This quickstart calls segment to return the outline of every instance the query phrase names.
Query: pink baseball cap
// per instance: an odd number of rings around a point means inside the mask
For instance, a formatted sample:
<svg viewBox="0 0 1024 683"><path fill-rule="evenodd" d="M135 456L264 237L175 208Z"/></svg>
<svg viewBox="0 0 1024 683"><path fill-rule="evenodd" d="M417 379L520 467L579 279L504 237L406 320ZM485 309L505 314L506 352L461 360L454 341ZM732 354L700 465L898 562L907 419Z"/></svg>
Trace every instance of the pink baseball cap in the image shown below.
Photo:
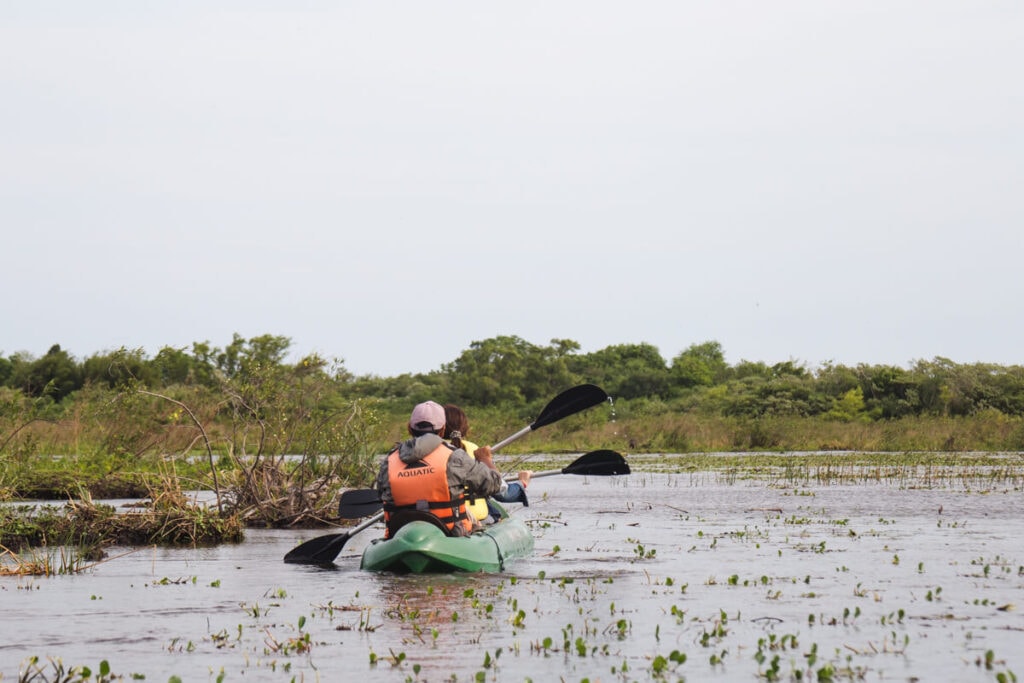
<svg viewBox="0 0 1024 683"><path fill-rule="evenodd" d="M416 405L412 412L409 422L409 425L414 429L423 430L428 428L433 431L438 432L446 425L445 412L442 406L432 400Z"/></svg>

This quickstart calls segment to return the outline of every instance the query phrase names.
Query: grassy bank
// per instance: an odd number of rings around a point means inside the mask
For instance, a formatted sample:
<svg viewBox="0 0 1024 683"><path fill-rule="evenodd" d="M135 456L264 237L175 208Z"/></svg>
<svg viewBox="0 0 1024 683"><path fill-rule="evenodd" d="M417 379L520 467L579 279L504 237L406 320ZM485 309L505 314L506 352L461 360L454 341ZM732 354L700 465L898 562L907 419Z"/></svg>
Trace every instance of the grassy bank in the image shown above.
<svg viewBox="0 0 1024 683"><path fill-rule="evenodd" d="M264 412L220 414L208 408L202 418L195 409L160 397L135 396L138 406L90 416L77 413L51 420L34 420L9 430L0 453L0 501L11 503L0 517L0 552L16 552L25 548L74 545L87 554L111 544L158 545L217 543L240 539L243 527L298 527L337 523L335 506L339 490L370 485L380 457L406 435L407 404L346 405L300 425L290 416ZM544 469L545 456L611 449L655 469L670 461L675 472L718 471L734 476L771 470L781 478L816 480L848 476L900 476L914 468L928 467L945 477L1004 477L1016 486L1024 443L1024 420L992 410L965 417L908 417L896 420L845 420L795 416L750 418L669 410L663 405L639 401L602 405L542 427L503 450L504 467ZM473 425L470 438L480 444L492 443L520 431L535 419L535 413L468 408ZM126 515L92 504L93 498L137 498L151 502L149 508ZM20 500L66 501L64 505L41 513L12 505ZM193 505L183 493L198 490L211 492L211 505ZM653 454L678 454L672 458L647 457Z"/></svg>
<svg viewBox="0 0 1024 683"><path fill-rule="evenodd" d="M508 447L505 452L579 452L594 448L610 448L626 453L684 453L750 451L945 451L958 452L979 451L996 452L1024 450L1024 420L990 411L967 417L913 417L881 421L839 421L816 417L774 417L750 418L692 413L648 412L628 405L601 408L550 427ZM477 420L477 441L484 444L492 434L497 438L512 433L523 425L485 412Z"/></svg>
<svg viewBox="0 0 1024 683"><path fill-rule="evenodd" d="M283 442L272 448L249 449L238 425L212 423L201 432L184 424L154 425L147 431L136 428L130 442L132 450L111 443L109 424L102 439L93 439L61 422L40 422L24 428L17 451L0 451L0 500L143 497L168 489L217 491L245 508L289 494L289 489L317 490L318 498L329 494L332 487L364 487L372 482L378 458L405 436L406 406L394 408L380 407L373 412L373 428L358 431L361 441L315 443ZM989 410L970 417L913 417L882 421L840 421L821 418L783 417L746 418L652 410L645 404L601 406L538 429L503 449L505 455L538 453L578 453L602 447L628 454L752 452L1024 452L1024 420ZM481 444L493 443L522 429L535 417L488 409L472 410L471 439ZM302 452L311 445L324 447L322 452ZM348 426L352 425L351 414L343 414Z"/></svg>

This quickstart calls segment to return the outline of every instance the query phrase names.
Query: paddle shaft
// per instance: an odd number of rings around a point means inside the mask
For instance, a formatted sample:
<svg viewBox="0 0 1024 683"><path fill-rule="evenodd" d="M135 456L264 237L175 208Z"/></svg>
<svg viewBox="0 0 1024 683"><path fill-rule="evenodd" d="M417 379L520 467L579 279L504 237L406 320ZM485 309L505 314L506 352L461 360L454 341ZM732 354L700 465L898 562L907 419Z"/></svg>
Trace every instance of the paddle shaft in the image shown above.
<svg viewBox="0 0 1024 683"><path fill-rule="evenodd" d="M630 473L629 465L619 453L607 449L590 452L581 456L562 469L538 472L533 474L533 478L565 474L601 476L610 476Z"/></svg>
<svg viewBox="0 0 1024 683"><path fill-rule="evenodd" d="M531 432L533 429L532 425L526 427L509 437L491 446L491 450L495 451L507 445Z"/></svg>
<svg viewBox="0 0 1024 683"><path fill-rule="evenodd" d="M531 479L539 478L563 474L563 470L550 470L546 471L536 472L531 475ZM514 481L513 479L508 481Z"/></svg>
<svg viewBox="0 0 1024 683"><path fill-rule="evenodd" d="M511 436L491 446L492 451L503 447L534 430L557 421L608 400L608 395L603 389L591 384L583 384L571 388L562 392L548 403L534 422Z"/></svg>
<svg viewBox="0 0 1024 683"><path fill-rule="evenodd" d="M350 529L343 535L346 536L352 536L372 526L378 522L383 518L383 512L379 512L370 518Z"/></svg>
<svg viewBox="0 0 1024 683"><path fill-rule="evenodd" d="M626 474L630 473L629 465L621 455L614 451L604 449L584 454L562 469L533 473L532 477L544 477L556 475L577 475L608 476ZM345 519L362 519L379 511L383 505L376 489L355 489L343 492L339 506L339 515ZM506 474L504 480L509 483L515 482L518 477L514 474ZM354 503L346 503L345 499L359 501Z"/></svg>
<svg viewBox="0 0 1024 683"><path fill-rule="evenodd" d="M539 478L563 474L564 473L562 469L551 470L536 472L531 473L531 479ZM518 481L518 473L516 474L507 474L505 477L505 481L510 483Z"/></svg>

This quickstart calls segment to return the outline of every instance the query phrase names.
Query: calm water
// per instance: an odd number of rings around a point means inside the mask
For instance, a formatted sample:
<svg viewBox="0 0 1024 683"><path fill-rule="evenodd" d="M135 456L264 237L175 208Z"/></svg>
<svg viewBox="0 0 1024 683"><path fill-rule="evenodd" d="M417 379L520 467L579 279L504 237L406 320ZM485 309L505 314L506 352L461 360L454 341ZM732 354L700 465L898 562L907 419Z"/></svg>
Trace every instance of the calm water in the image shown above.
<svg viewBox="0 0 1024 683"><path fill-rule="evenodd" d="M480 672L487 681L751 680L766 672L786 681L825 669L866 680L991 681L1002 671L1024 675L1024 504L1019 482L964 485L956 480L921 487L906 479L828 486L757 480L724 481L712 474L635 474L616 478L551 477L533 482L531 507L515 512L530 521L538 543L533 557L516 563L507 574L410 577L364 573L358 570L359 552L379 532L373 528L351 539L332 570L283 564L282 557L295 544L325 531L249 531L245 544L200 550L145 549L109 560L80 575L45 578L0 577L0 679L15 681L33 655L52 673L48 658L97 670L101 658L109 661L113 674L164 682L173 674L185 681L216 680L302 681L375 680L470 681Z"/></svg>

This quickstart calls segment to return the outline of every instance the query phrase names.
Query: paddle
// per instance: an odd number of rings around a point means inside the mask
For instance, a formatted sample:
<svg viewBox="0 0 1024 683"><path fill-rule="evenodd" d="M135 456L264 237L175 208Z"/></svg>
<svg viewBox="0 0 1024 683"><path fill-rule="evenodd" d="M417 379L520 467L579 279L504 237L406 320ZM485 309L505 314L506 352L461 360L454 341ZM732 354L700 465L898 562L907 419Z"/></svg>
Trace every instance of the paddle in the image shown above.
<svg viewBox="0 0 1024 683"><path fill-rule="evenodd" d="M562 474L599 476L610 476L631 474L631 469L623 456L617 452L610 450L598 450L587 453L560 470L552 470L533 473L532 478L536 478Z"/></svg>
<svg viewBox="0 0 1024 683"><path fill-rule="evenodd" d="M339 500L339 517L343 519L360 519L373 514L381 510L382 504L379 494L375 489L352 489L342 493Z"/></svg>
<svg viewBox="0 0 1024 683"><path fill-rule="evenodd" d="M627 461L618 453L610 450L599 450L587 453L561 469L538 472L533 473L532 478L566 474L571 475L608 476L631 474ZM360 519L381 509L383 504L376 489L354 489L342 493L339 502L339 516L344 519ZM510 481L516 480L513 474L505 478Z"/></svg>
<svg viewBox="0 0 1024 683"><path fill-rule="evenodd" d="M532 424L508 438L491 447L492 452L508 444L533 430L552 423L605 401L609 396L596 385L584 384L569 389L559 394L545 406L540 415ZM285 563L329 564L335 559L349 538L383 518L382 512L365 522L343 533L320 536L305 542L288 552L284 558Z"/></svg>
<svg viewBox="0 0 1024 683"><path fill-rule="evenodd" d="M536 420L528 426L516 433L492 446L490 450L495 451L532 431L604 402L609 398L604 390L592 384L582 384L574 387L561 393L548 403Z"/></svg>

